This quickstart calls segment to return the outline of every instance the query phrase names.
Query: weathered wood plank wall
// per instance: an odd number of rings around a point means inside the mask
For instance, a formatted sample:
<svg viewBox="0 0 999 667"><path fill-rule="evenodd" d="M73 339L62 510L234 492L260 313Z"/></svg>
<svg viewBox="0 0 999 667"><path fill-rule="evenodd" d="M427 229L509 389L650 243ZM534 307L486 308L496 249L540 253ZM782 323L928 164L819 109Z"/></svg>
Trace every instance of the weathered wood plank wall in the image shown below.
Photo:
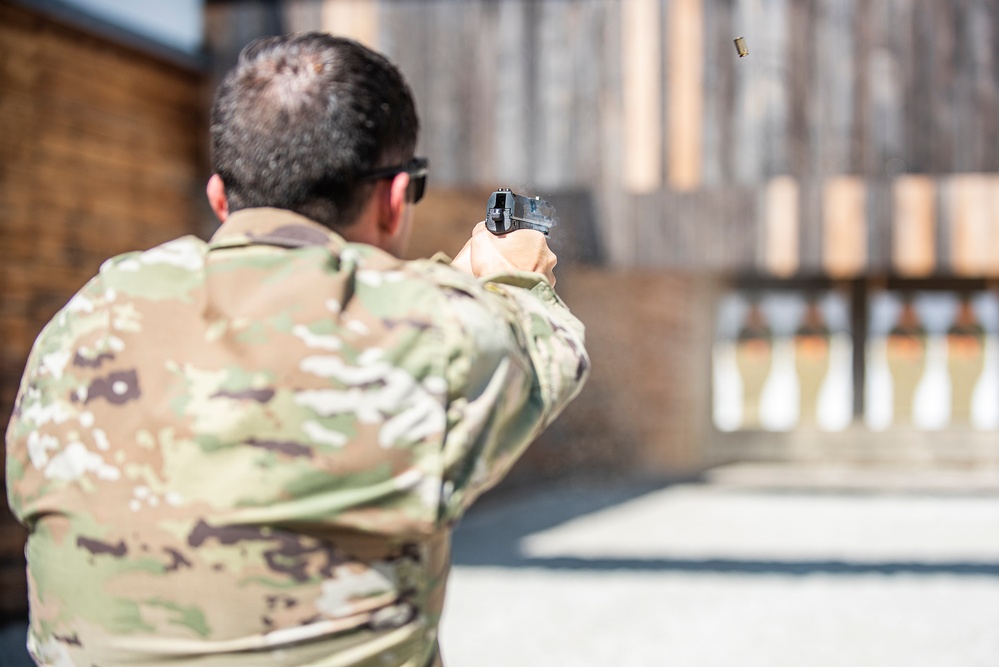
<svg viewBox="0 0 999 667"><path fill-rule="evenodd" d="M999 275L999 256L983 261L962 256L990 240L996 220L976 225L965 221L978 190L951 183L952 175L999 173L999 5L991 0L453 0L296 0L284 2L269 31L322 29L358 37L396 60L412 84L425 126L421 150L432 158L434 186L452 187L504 184L538 193L585 188L596 198L606 256L612 264L741 272L850 275L885 273ZM273 3L209 1L211 49L224 52L259 27ZM731 40L745 36L751 55L738 59ZM911 176L925 177L920 196L909 186ZM938 233L926 244L926 224L931 218ZM793 211L793 217L770 210L775 204ZM906 226L922 229L914 245Z"/></svg>
<svg viewBox="0 0 999 667"><path fill-rule="evenodd" d="M41 327L93 275L108 256L140 249L199 229L195 201L200 202L206 168L203 150L203 74L159 61L56 22L40 14L0 2L0 286L0 425L7 423L28 352ZM0 515L0 617L21 612L26 604L23 559L24 534L5 510Z"/></svg>

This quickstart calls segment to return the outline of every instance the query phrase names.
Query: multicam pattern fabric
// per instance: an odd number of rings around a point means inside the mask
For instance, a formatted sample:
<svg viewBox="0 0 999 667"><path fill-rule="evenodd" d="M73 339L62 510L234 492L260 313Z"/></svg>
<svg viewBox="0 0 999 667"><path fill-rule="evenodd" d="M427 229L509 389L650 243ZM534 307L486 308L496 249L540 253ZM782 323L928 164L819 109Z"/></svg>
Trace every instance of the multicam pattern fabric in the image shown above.
<svg viewBox="0 0 999 667"><path fill-rule="evenodd" d="M208 244L188 236L144 252L115 257L62 309L35 342L7 434L8 501L29 530L30 650L41 665L282 665L416 667L438 663L436 634L448 568L450 528L470 503L503 476L518 456L582 386L588 367L581 327L545 280L534 274L512 274L478 281L436 261L402 262L370 246L348 244L335 234L286 210L258 209L234 213Z"/></svg>

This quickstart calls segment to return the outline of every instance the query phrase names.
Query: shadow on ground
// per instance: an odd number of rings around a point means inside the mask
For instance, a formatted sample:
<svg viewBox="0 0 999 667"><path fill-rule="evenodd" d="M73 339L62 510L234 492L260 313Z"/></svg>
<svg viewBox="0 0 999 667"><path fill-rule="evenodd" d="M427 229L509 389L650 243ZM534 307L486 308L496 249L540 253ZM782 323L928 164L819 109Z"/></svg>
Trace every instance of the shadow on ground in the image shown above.
<svg viewBox="0 0 999 667"><path fill-rule="evenodd" d="M566 555L542 557L526 555L521 548L521 542L527 537L577 519L679 484L708 485L708 481L701 477L678 479L605 484L572 483L505 491L472 508L455 531L452 557L454 565L462 567L539 568L566 571L623 571L802 576L820 574L830 575L899 574L930 575L999 576L999 562L950 560L916 561L912 560L854 561L827 559L750 559L719 557L705 558L656 557L652 558L609 557L593 558ZM841 489L793 489L798 494L854 496L880 493L876 490ZM757 488L740 490L744 493L788 495L788 488ZM898 491L903 496L910 492Z"/></svg>
<svg viewBox="0 0 999 667"><path fill-rule="evenodd" d="M0 627L0 667L34 667L35 664L28 654L26 647L26 641L27 621L13 621Z"/></svg>

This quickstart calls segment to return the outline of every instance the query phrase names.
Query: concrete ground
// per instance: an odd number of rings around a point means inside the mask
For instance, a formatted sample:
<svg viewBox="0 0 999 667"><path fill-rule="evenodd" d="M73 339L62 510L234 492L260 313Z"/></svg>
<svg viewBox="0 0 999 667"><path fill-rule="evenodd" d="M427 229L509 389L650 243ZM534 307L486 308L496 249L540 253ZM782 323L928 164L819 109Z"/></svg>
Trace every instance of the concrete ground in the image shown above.
<svg viewBox="0 0 999 667"><path fill-rule="evenodd" d="M442 629L442 649L447 667L507 667L517 665L737 667L999 667L999 478L994 474L820 469L743 465L716 470L702 480L678 483L561 484L487 499L469 513L456 533L453 571Z"/></svg>

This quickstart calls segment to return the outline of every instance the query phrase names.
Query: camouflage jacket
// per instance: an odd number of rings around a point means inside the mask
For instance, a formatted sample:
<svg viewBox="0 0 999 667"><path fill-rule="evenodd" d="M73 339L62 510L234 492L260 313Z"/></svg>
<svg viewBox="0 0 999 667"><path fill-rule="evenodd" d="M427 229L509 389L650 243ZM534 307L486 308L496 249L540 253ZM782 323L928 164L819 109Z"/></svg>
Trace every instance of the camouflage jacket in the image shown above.
<svg viewBox="0 0 999 667"><path fill-rule="evenodd" d="M46 325L31 353L6 439L9 506L30 531L27 549L31 615L28 647L41 665L280 665L417 667L436 663L436 636L449 560L450 529L467 505L504 475L516 458L578 391L588 371L582 328L542 277L525 272L475 280L435 260L401 261L369 246L348 243L323 227L285 210L259 209L235 212L207 244L191 236L113 259Z"/></svg>

